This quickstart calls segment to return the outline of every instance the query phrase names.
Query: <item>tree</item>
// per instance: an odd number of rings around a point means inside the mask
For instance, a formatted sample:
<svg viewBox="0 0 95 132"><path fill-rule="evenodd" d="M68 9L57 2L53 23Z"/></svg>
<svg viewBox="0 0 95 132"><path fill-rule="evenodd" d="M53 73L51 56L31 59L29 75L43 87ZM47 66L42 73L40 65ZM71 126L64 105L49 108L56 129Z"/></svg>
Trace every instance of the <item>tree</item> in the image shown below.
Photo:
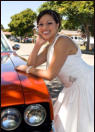
<svg viewBox="0 0 95 132"><path fill-rule="evenodd" d="M62 26L63 24L64 28L71 29L77 29L81 27L82 31L84 31L87 37L87 45L86 49L89 50L89 41L90 31L93 36L93 34L94 30L93 32L94 18L94 2L92 1L51 1L44 3L38 11L42 11L44 9L51 9L55 10L60 13L60 14L62 17L62 18L66 17L65 23L63 19Z"/></svg>
<svg viewBox="0 0 95 132"><path fill-rule="evenodd" d="M3 29L4 32L10 32L10 30L8 29Z"/></svg>
<svg viewBox="0 0 95 132"><path fill-rule="evenodd" d="M36 13L31 10L32 9L27 8L27 9L19 13L14 15L14 16L11 17L11 21L8 25L10 28L10 32L11 30L13 34L17 36L21 36L21 37L28 33L31 33L34 27L34 22L36 18Z"/></svg>
<svg viewBox="0 0 95 132"><path fill-rule="evenodd" d="M3 31L4 28L2 24L1 23L1 28Z"/></svg>
<svg viewBox="0 0 95 132"><path fill-rule="evenodd" d="M3 30L5 32L9 32L9 29L5 29L3 25L1 23L1 30Z"/></svg>
<svg viewBox="0 0 95 132"><path fill-rule="evenodd" d="M94 2L92 1L74 1L76 2L70 1L71 2L67 3L69 5L65 8L65 12L66 16L68 13L68 19L67 17L68 22L66 24L72 23L72 25L76 25L79 29L80 26L83 32L84 31L86 35L87 39L87 45L86 50L89 50L89 45L90 31L93 36L92 24L93 26L94 24Z"/></svg>

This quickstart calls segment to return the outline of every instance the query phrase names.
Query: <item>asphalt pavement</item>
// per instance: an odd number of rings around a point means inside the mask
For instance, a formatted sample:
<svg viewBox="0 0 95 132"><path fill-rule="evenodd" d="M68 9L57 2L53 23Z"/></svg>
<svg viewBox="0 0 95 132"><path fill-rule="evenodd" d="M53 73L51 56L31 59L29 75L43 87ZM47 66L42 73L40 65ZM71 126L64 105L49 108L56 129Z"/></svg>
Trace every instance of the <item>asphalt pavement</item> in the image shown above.
<svg viewBox="0 0 95 132"><path fill-rule="evenodd" d="M58 96L59 92L63 89L63 85L62 84L58 79L59 78L55 78L51 81L49 81L45 80L45 82L47 86L51 96L53 103L54 104ZM34 46L34 44L32 43L18 43L20 45L20 49L18 51L17 49L17 54L25 58L26 59L28 59L29 54L31 53ZM90 65L94 65L94 55L82 54L82 57L84 61ZM44 63L44 64L40 66L40 68L45 69L46 67L46 63ZM16 43L18 42L9 41L13 47L14 44L18 44ZM45 45L41 48L40 52L41 52L46 45Z"/></svg>

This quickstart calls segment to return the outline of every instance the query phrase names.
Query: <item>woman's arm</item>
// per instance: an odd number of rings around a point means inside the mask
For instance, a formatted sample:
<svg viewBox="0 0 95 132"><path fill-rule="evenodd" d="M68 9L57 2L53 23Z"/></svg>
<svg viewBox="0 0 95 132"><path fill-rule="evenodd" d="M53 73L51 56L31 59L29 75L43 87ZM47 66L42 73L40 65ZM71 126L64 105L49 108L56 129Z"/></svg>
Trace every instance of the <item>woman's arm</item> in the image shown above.
<svg viewBox="0 0 95 132"><path fill-rule="evenodd" d="M49 45L46 46L40 54L38 54L39 50L40 50L41 46L35 45L32 51L32 52L29 56L27 63L28 66L31 66L36 67L44 63L45 61L46 63L47 57L47 53Z"/></svg>
<svg viewBox="0 0 95 132"><path fill-rule="evenodd" d="M77 50L75 46L72 42L72 41L66 38L59 38L56 43L54 47L54 51L52 59L50 64L47 70L43 70L34 68L31 68L29 72L34 75L41 77L44 79L48 80L52 80L55 76L56 77L59 72L61 68L64 64L68 56L68 55L75 54Z"/></svg>
<svg viewBox="0 0 95 132"><path fill-rule="evenodd" d="M41 35L38 35L37 40L36 38L36 42L31 54L29 56L27 63L28 66L32 66L35 67L45 62L46 60L47 48L45 49L44 50L39 56L38 53L43 44L47 43L45 42L47 41L43 39Z"/></svg>
<svg viewBox="0 0 95 132"><path fill-rule="evenodd" d="M77 50L76 46L75 45L70 39L64 38L59 38L56 43L54 47L54 52L52 57L51 62L47 70L37 69L32 67L29 71L29 73L42 78L47 80L51 80L58 75L58 74L65 62L68 56L68 55L75 54ZM20 67L22 66L19 67L18 65L17 70L21 70L25 72L26 72L27 66L24 66Z"/></svg>
<svg viewBox="0 0 95 132"><path fill-rule="evenodd" d="M17 70L24 72L26 72L26 70L28 67L29 66L35 67L40 65L44 63L47 59L47 53L49 45L46 46L43 51L39 54L38 53L42 45L46 43L46 39L45 41L40 35L37 37L36 43L30 55L29 56L27 63L27 65L20 65L15 68Z"/></svg>

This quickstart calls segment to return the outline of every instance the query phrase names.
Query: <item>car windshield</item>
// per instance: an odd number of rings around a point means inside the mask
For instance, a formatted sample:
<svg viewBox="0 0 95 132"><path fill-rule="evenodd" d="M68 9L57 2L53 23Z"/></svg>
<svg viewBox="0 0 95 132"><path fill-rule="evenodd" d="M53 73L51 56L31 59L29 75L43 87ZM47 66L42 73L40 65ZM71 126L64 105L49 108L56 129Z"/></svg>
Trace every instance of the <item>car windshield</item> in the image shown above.
<svg viewBox="0 0 95 132"><path fill-rule="evenodd" d="M6 52L11 51L11 49L7 42L3 36L2 34L1 36L1 52Z"/></svg>

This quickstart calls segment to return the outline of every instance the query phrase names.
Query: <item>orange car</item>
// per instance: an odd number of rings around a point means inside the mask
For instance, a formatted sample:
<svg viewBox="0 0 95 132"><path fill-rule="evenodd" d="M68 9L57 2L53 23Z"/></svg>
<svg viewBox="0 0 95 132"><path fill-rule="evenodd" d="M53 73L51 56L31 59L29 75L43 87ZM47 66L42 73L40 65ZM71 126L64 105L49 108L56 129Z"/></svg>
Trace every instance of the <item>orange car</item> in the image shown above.
<svg viewBox="0 0 95 132"><path fill-rule="evenodd" d="M8 131L17 132L24 132L22 131L30 132L28 131L35 132L48 132L52 131L53 117L53 107L51 99L47 88L44 82L41 78L38 78L29 74L18 72L15 70L15 66L22 64L26 64L26 61L18 56L14 51L2 31L1 33L1 131L4 132Z"/></svg>

